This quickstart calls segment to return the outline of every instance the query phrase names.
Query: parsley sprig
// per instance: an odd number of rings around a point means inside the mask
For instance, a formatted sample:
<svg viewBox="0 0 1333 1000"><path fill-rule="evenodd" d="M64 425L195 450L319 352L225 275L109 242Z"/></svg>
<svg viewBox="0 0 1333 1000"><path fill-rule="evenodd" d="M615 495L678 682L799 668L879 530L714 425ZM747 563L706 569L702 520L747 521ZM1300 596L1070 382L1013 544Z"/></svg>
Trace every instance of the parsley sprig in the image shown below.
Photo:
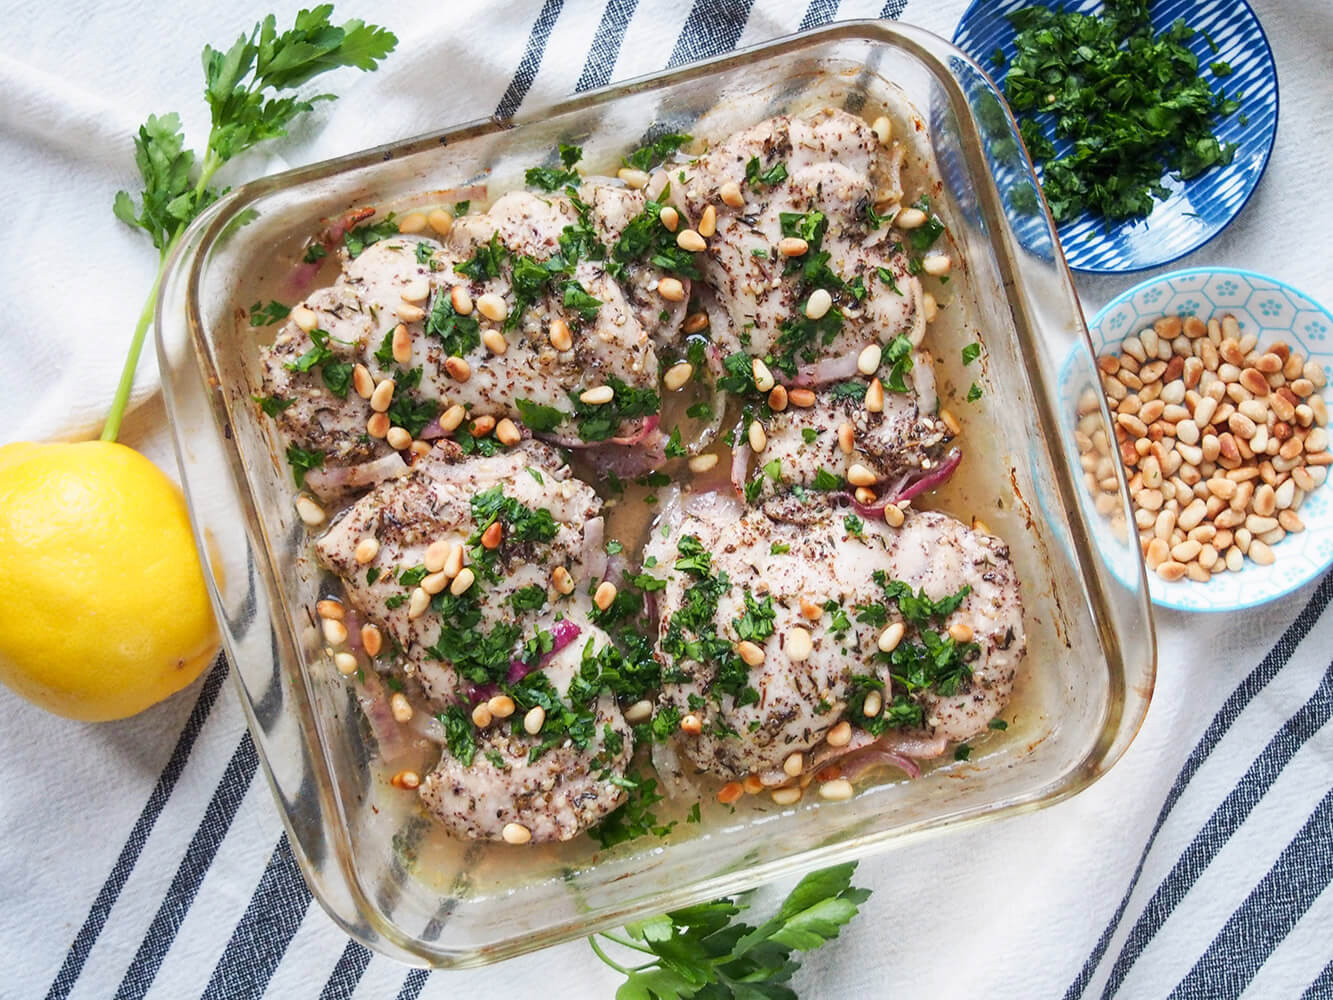
<svg viewBox="0 0 1333 1000"><path fill-rule="evenodd" d="M335 99L330 93L302 96L293 92L320 74L345 66L370 71L395 48L398 39L389 31L354 18L337 27L329 21L334 7L327 3L298 13L292 28L280 33L271 14L224 51L204 46L205 96L211 111L211 128L202 158L186 146L179 114L150 115L134 139L135 159L144 184L137 206L127 191L118 191L113 204L114 214L125 223L146 230L159 252L158 272L141 313L101 439L115 441L127 405L146 332L153 315L166 262L188 224L221 195L209 184L222 165L263 141L285 136L293 122L320 102Z"/></svg>
<svg viewBox="0 0 1333 1000"><path fill-rule="evenodd" d="M593 935L587 940L600 960L627 977L617 992L617 1000L687 1000L698 997L713 1000L738 1000L763 997L796 999L795 992L788 985L801 963L792 954L816 950L835 937L858 913L871 891L850 885L855 862L810 873L798 883L771 918L756 926L736 920L749 906L727 898L674 911L627 926L627 937L610 934ZM650 956L650 961L626 967L611 957L597 939Z"/></svg>

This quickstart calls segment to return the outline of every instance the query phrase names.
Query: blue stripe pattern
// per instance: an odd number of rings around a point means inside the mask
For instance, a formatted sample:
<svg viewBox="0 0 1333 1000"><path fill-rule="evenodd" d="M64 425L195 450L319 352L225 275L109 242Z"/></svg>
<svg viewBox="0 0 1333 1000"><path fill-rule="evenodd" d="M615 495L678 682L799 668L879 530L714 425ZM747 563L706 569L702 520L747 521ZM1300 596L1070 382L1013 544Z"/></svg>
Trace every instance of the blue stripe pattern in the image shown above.
<svg viewBox="0 0 1333 1000"><path fill-rule="evenodd" d="M1327 575L1321 581L1309 602L1260 663L1228 697L1190 753L1172 785L1150 833L1125 893L1080 971L1065 993L1064 1000L1075 1000L1082 997L1126 911L1158 836L1186 788L1244 710L1287 664L1298 647L1328 607L1333 595L1333 575Z"/></svg>
<svg viewBox="0 0 1333 1000"><path fill-rule="evenodd" d="M1333 879L1333 791L1329 792L1261 881L1231 917L1188 974L1170 994L1170 1000L1227 1000L1240 996L1267 959Z"/></svg>
<svg viewBox="0 0 1333 1000"><path fill-rule="evenodd" d="M1333 878L1333 793L1329 793L1171 994L1187 1000L1238 996ZM1285 723L1175 863L1132 928L1114 963L1103 996L1114 996L1164 923L1304 744L1333 716L1333 665L1313 696ZM259 997L265 992L308 912L312 898L285 832L277 841L243 916L236 924L202 994L206 998ZM258 761L249 733L244 733L115 996L128 1000L148 993L256 774ZM1065 997L1082 998L1116 934L1160 832L1192 780L1242 714L1286 665L1333 599L1333 575L1323 578L1304 609L1260 663L1229 696L1187 758L1166 797L1121 902ZM171 756L47 993L48 1000L68 998L179 778L216 701L226 667L220 662L209 674ZM668 58L671 66L733 49L744 31L754 0L695 0ZM609 81L639 0L608 0L593 36L576 89L600 87ZM503 119L516 114L536 79L564 0L545 0L530 30L522 58L495 114ZM344 1000L354 995L373 957L368 949L349 938L319 995L322 1000ZM800 28L826 23L837 15L839 0L809 0ZM431 977L427 970L411 969L396 994L398 1000L417 1000ZM1303 998L1333 998L1333 965L1331 961L1308 986ZM1220 27L1213 31L1223 50L1216 58L1241 62L1229 53L1235 42ZM1180 0L1169 0L1153 7L1158 19L1189 5ZM905 0L887 0L879 16L896 19L906 5ZM990 8L1011 9L1031 0L997 0ZM1245 100L1266 97L1261 84ZM1228 81L1229 90L1243 85L1239 74ZM1272 120L1276 119L1276 91L1273 87Z"/></svg>
<svg viewBox="0 0 1333 1000"><path fill-rule="evenodd" d="M1234 162L1185 183L1169 177L1165 183L1172 193L1144 220L1108 224L1085 214L1058 227L1068 265L1078 270L1096 273L1125 273L1163 265L1195 250L1218 234L1242 210L1260 181L1275 140L1278 112L1278 81L1272 53L1257 16L1244 0L1159 0L1150 5L1154 27L1160 31L1180 18L1201 33L1188 43L1215 92L1242 94L1241 112L1217 121L1218 140L1237 144ZM997 48L1004 52L1006 66L1014 56L1014 32L1005 15L1036 3L1090 14L1102 8L1100 0L973 0L954 35L955 44L999 79L1004 67L996 67L991 55ZM1216 80L1205 68L1216 60L1230 63L1232 75ZM1214 54L1202 33L1207 32L1219 48ZM1062 139L1055 146L1063 154L1070 146Z"/></svg>

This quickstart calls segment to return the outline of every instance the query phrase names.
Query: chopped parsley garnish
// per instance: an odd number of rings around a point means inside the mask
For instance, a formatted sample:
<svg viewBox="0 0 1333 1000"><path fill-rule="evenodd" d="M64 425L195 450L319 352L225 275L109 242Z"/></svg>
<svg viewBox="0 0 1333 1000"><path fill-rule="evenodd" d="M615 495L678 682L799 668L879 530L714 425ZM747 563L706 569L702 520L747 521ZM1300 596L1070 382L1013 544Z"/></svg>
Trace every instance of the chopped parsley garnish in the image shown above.
<svg viewBox="0 0 1333 1000"><path fill-rule="evenodd" d="M284 366L289 370L304 373L309 372L313 367L319 366L326 386L337 396L346 399L354 366L351 362L341 362L329 347L330 335L321 329L315 328L308 333L313 345L294 362L289 362Z"/></svg>
<svg viewBox="0 0 1333 1000"><path fill-rule="evenodd" d="M1016 51L1004 81L1005 94L1016 114L1054 123L1054 136L1070 145L1068 152L1058 157L1048 139L1036 144L1032 125L1023 134L1034 157L1043 165L1042 186L1055 221L1065 222L1085 211L1112 221L1145 216L1169 193L1161 178L1168 171L1186 180L1233 161L1236 145L1219 142L1213 131L1216 121L1239 110L1239 102L1214 91L1200 74L1199 61L1186 45L1196 33L1180 19L1154 35L1148 0L1108 0L1101 15L1086 15L1031 5L1007 16L1017 30Z"/></svg>
<svg viewBox="0 0 1333 1000"><path fill-rule="evenodd" d="M255 302L251 307L249 313L249 322L252 327L256 327L270 325L286 318L290 312L290 308L275 300L271 300L267 303Z"/></svg>
<svg viewBox="0 0 1333 1000"><path fill-rule="evenodd" d="M557 150L563 168L536 167L530 168L525 172L525 184L547 192L553 192L567 185L577 185L581 179L574 167L582 157L582 147L560 143Z"/></svg>
<svg viewBox="0 0 1333 1000"><path fill-rule="evenodd" d="M896 294L900 296L904 294L898 286L893 272L887 268L883 267L877 267L876 272L877 276Z"/></svg>
<svg viewBox="0 0 1333 1000"><path fill-rule="evenodd" d="M890 342L883 353L883 362L891 366L888 376L884 381L884 386L892 391L900 393L910 393L911 389L906 379L913 366L911 341L905 336L899 335Z"/></svg>
<svg viewBox="0 0 1333 1000"><path fill-rule="evenodd" d="M398 235L398 224L393 213L389 213L383 220L351 229L344 234L344 242L350 258L356 258L368 247L384 239Z"/></svg>
<svg viewBox="0 0 1333 1000"><path fill-rule="evenodd" d="M707 402L702 401L693 404L686 409L686 416L692 419L706 421L710 419L714 414L712 406Z"/></svg>
<svg viewBox="0 0 1333 1000"><path fill-rule="evenodd" d="M570 280L564 285L563 304L566 308L576 311L585 320L590 320L596 317L602 302L590 294L576 281Z"/></svg>
<svg viewBox="0 0 1333 1000"><path fill-rule="evenodd" d="M861 537L864 533L864 521L858 516L854 514L849 514L844 517L844 526L850 535Z"/></svg>
<svg viewBox="0 0 1333 1000"><path fill-rule="evenodd" d="M962 362L965 365L970 364L978 358L980 354L981 348L980 343L974 342L963 347L961 352Z"/></svg>
<svg viewBox="0 0 1333 1000"><path fill-rule="evenodd" d="M868 382L847 381L834 385L829 391L830 398L834 400L844 400L849 399L859 401L864 400L868 390Z"/></svg>
<svg viewBox="0 0 1333 1000"><path fill-rule="evenodd" d="M833 491L842 488L842 482L838 477L822 466L817 469L811 488L822 491Z"/></svg>
<svg viewBox="0 0 1333 1000"><path fill-rule="evenodd" d="M804 427L802 430L802 437L804 442L808 444L814 443L818 439L819 432L816 428L808 427Z"/></svg>
<svg viewBox="0 0 1333 1000"><path fill-rule="evenodd" d="M404 428L415 439L422 431L439 413L439 404L434 400L415 397L408 389L407 384L410 380L410 372L408 377L401 380L386 414L392 425ZM412 370L420 380L421 368L416 368Z"/></svg>
<svg viewBox="0 0 1333 1000"><path fill-rule="evenodd" d="M305 450L294 444L289 444L286 450L286 457L292 469L295 483L298 488L304 487L306 474L309 470L322 467L324 462L324 452L317 450Z"/></svg>
<svg viewBox="0 0 1333 1000"><path fill-rule="evenodd" d="M682 443L680 428L676 427L672 431L666 444L664 449L664 453L667 458L672 458L685 457L688 453Z"/></svg>
<svg viewBox="0 0 1333 1000"><path fill-rule="evenodd" d="M412 568L400 570L397 575L398 582L403 586L410 589L420 584L429 573L424 565L420 565Z"/></svg>
<svg viewBox="0 0 1333 1000"><path fill-rule="evenodd" d="M770 546L770 554L773 555L786 554L790 552L790 546L788 543L778 542L773 542Z"/></svg>
<svg viewBox="0 0 1333 1000"><path fill-rule="evenodd" d="M302 258L303 262L308 263L315 263L327 257L328 252L325 246L320 243L311 243L306 249Z"/></svg>
<svg viewBox="0 0 1333 1000"><path fill-rule="evenodd" d="M990 720L988 724L988 729L995 731L1003 731L1007 730L1008 726L1006 721L997 717Z"/></svg>
<svg viewBox="0 0 1333 1000"><path fill-rule="evenodd" d="M579 397L581 391L574 391L569 394L573 407L579 436L582 440L592 442L605 440L613 437L624 421L654 414L660 410L660 398L654 389L633 387L611 375L602 383L613 388L613 398L609 403L595 405L584 403Z"/></svg>
<svg viewBox="0 0 1333 1000"><path fill-rule="evenodd" d="M980 399L983 394L982 390L978 384L974 382L971 385L966 395L966 400L969 402L974 402Z"/></svg>
<svg viewBox="0 0 1333 1000"><path fill-rule="evenodd" d="M429 266L431 270L438 270L434 257L434 248L428 242L422 241L417 243L415 253L416 262L420 265L425 266Z"/></svg>
<svg viewBox="0 0 1333 1000"><path fill-rule="evenodd" d="M469 555L473 564L479 567L489 577L494 575L494 569L501 549L487 549L480 544L482 534L493 522L500 521L504 524L503 545L528 542L549 542L557 535L558 525L547 508L533 510L514 498L505 496L502 485L498 484L471 497L470 506L475 528L467 541Z"/></svg>
<svg viewBox="0 0 1333 1000"><path fill-rule="evenodd" d="M767 594L761 601L757 599L748 590L743 596L745 611L741 616L733 621L733 626L739 639L757 641L761 642L773 634L775 612L772 596Z"/></svg>
<svg viewBox="0 0 1333 1000"><path fill-rule="evenodd" d="M454 268L455 272L477 281L499 278L509 250L500 242L499 232L495 232L489 241L478 246L469 260L456 264Z"/></svg>
<svg viewBox="0 0 1333 1000"><path fill-rule="evenodd" d="M913 250L920 254L929 249L943 233L945 228L943 223L937 217L931 213L929 197L924 195L911 207L917 208L927 215L925 223L907 232L907 240Z"/></svg>
<svg viewBox="0 0 1333 1000"><path fill-rule="evenodd" d="M566 418L567 414L558 409L521 398L516 398L515 404L519 412L521 421L532 430L538 432L545 432L553 430Z"/></svg>
<svg viewBox="0 0 1333 1000"><path fill-rule="evenodd" d="M259 404L262 412L271 418L275 419L285 410L294 404L295 400L272 396L261 396L255 395L251 398Z"/></svg>
<svg viewBox="0 0 1333 1000"><path fill-rule="evenodd" d="M476 752L475 731L470 719L462 706L456 704L450 706L436 717L443 724L448 752L467 768L472 764Z"/></svg>
<svg viewBox="0 0 1333 1000"><path fill-rule="evenodd" d="M480 326L475 314L463 316L455 311L449 289L441 288L435 293L425 325L425 333L440 340L445 356L464 356L480 346ZM385 343L389 343L388 334Z"/></svg>
<svg viewBox="0 0 1333 1000"><path fill-rule="evenodd" d="M381 570L379 567L371 567L367 569L366 576L366 582L368 586L373 584L380 578Z"/></svg>
<svg viewBox="0 0 1333 1000"><path fill-rule="evenodd" d="M622 160L627 167L648 172L668 158L692 139L691 135L680 133L667 133L636 149Z"/></svg>
<svg viewBox="0 0 1333 1000"><path fill-rule="evenodd" d="M547 602L547 592L545 587L534 584L515 590L509 597L509 601L514 610L520 612L527 610L536 610L544 607Z"/></svg>
<svg viewBox="0 0 1333 1000"><path fill-rule="evenodd" d="M635 776L633 786L629 789L626 801L598 824L589 829L589 834L603 849L650 834L663 837L669 834L673 824L661 825L651 808L664 799L654 779Z"/></svg>
<svg viewBox="0 0 1333 1000"><path fill-rule="evenodd" d="M660 215L666 204L648 199L643 211L627 225L611 251L606 268L613 277L623 278L625 266L642 260L665 272L693 279L701 277L692 253L681 248L676 243L676 236L662 223ZM666 197L665 192L658 197Z"/></svg>
<svg viewBox="0 0 1333 1000"><path fill-rule="evenodd" d="M756 155L748 161L745 171L745 182L752 187L757 187L761 184L767 186L774 186L780 183L789 176L784 162L779 161L765 169Z"/></svg>
<svg viewBox="0 0 1333 1000"><path fill-rule="evenodd" d="M961 744L956 747L954 754L955 761L967 761L970 757L972 748L967 744Z"/></svg>
<svg viewBox="0 0 1333 1000"><path fill-rule="evenodd" d="M609 555L613 555L620 554L624 549L624 545L618 540L612 539L607 541L604 547L605 552Z"/></svg>

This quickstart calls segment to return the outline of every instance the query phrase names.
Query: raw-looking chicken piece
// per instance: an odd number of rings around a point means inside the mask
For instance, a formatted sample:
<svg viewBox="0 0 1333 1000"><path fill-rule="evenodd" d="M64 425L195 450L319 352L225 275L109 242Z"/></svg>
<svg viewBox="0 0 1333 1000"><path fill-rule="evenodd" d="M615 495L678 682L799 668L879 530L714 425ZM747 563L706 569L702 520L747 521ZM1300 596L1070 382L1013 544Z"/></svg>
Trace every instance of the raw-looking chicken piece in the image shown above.
<svg viewBox="0 0 1333 1000"><path fill-rule="evenodd" d="M1019 586L1003 541L968 528L944 514L909 512L898 529L877 521L846 520L847 509L820 497L780 497L750 510L719 494L696 494L668 511L645 551L666 583L658 598L659 654L666 676L685 679L664 684L662 700L682 716L678 741L684 755L702 770L733 781L755 773L769 786L787 783L834 750L859 749L871 740L851 737L859 730L912 736L942 751L945 741L964 740L984 731L1008 699L1025 646ZM843 720L852 723L838 738L830 737ZM866 716L866 698L879 709Z"/></svg>
<svg viewBox="0 0 1333 1000"><path fill-rule="evenodd" d="M589 677L588 669L617 654L604 631L592 624L587 584L606 572L599 499L587 485L573 478L554 448L532 441L490 458L467 458L451 443L444 443L403 478L380 485L353 504L315 544L318 559L342 578L354 616L380 631L375 667L391 674L424 710L442 716L446 746L436 770L421 783L422 801L452 830L464 836L511 841L567 839L611 811L623 798L621 779L633 745L617 700Z"/></svg>

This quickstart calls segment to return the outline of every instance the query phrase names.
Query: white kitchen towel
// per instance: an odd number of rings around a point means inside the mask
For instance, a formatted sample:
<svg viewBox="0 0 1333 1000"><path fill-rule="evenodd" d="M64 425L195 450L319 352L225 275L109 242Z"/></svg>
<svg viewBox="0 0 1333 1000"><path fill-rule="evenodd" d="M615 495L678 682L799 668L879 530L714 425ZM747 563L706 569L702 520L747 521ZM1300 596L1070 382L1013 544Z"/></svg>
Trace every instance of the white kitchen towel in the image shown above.
<svg viewBox="0 0 1333 1000"><path fill-rule="evenodd" d="M855 880L875 893L840 940L809 958L796 983L804 996L1078 997L1333 997L1333 794L1333 577L1273 604L1230 617L1157 614L1161 664L1153 708L1127 757L1091 789L1059 807L906 846L863 862ZM51 718L0 689L0 887L0 998L284 998L607 997L618 981L580 941L472 973L410 971L347 940L313 902L290 852L224 667L220 665L184 694L126 723L87 727ZM0 43L0 174L8 184L11 242L0 270L6 313L0 335L8 391L0 397L0 439L89 434L105 412L155 258L145 240L110 217L110 198L118 186L136 190L129 138L146 113L180 110L195 145L205 136L197 55L204 42L224 43L271 8L85 1L40 8L2 0L6 31ZM389 24L402 41L380 72L328 81L345 97L322 111L271 159L248 163L228 181L584 89L838 18L899 15L900 0L622 0L339 5L338 13ZM1265 182L1239 221L1180 266L1213 262L1270 271L1328 302L1333 292L1325 261L1332 216L1324 190L1333 129L1326 114L1333 15L1325 0L1270 0L1257 6L1276 50L1284 103L1277 147ZM170 464L148 351L126 440ZM904 16L948 37L963 9L962 0L914 0ZM1079 279L1086 304L1094 308L1134 279ZM291 19L296 3L273 4L280 22Z"/></svg>

